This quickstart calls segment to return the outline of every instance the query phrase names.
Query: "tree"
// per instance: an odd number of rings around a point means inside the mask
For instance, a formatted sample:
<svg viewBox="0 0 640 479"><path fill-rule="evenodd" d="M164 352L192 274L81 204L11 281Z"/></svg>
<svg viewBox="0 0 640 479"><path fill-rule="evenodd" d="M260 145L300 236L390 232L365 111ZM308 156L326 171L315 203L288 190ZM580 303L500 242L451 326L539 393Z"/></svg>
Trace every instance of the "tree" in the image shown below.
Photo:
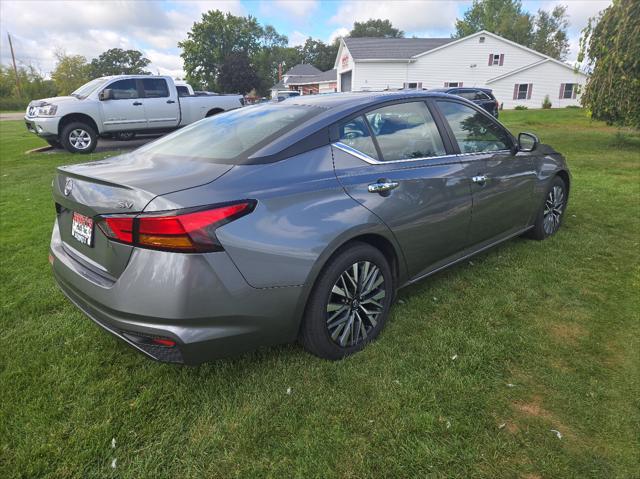
<svg viewBox="0 0 640 479"><path fill-rule="evenodd" d="M584 30L580 43L581 47L578 61L586 60L592 71L581 99L582 104L590 109L593 118L605 121L610 124L640 128L640 28L638 22L640 15L640 3L636 0L614 0L612 5L606 9L596 18L590 19L588 25Z"/></svg>
<svg viewBox="0 0 640 479"><path fill-rule="evenodd" d="M90 68L91 76L95 78L97 77L124 74L150 74L145 69L151 61L144 57L142 52L135 50L125 50L118 48L114 48L106 51L99 55L99 57L92 60L90 64Z"/></svg>
<svg viewBox="0 0 640 479"><path fill-rule="evenodd" d="M323 71L333 69L339 46L338 42L329 45L319 40L313 40L310 36L301 47L297 47L300 54L301 62L310 64Z"/></svg>
<svg viewBox="0 0 640 479"><path fill-rule="evenodd" d="M212 90L218 89L218 77L223 64L233 53L244 53L249 59L261 50L263 40L281 43L282 37L278 38L274 29L269 30L265 39L265 31L258 23L254 16L242 17L216 10L203 13L201 21L193 24L192 28L187 34L187 39L178 43L184 63L187 80L193 84Z"/></svg>
<svg viewBox="0 0 640 479"><path fill-rule="evenodd" d="M557 5L550 13L543 10L539 10L534 22L535 26L531 48L539 52L544 53L556 59L564 60L569 52L569 44L566 30L569 24L566 14L567 7L562 5Z"/></svg>
<svg viewBox="0 0 640 479"><path fill-rule="evenodd" d="M404 38L404 31L394 28L390 21L386 19L385 20L379 19L370 19L364 22L355 22L353 28L349 34L350 37L372 37L395 38Z"/></svg>
<svg viewBox="0 0 640 479"><path fill-rule="evenodd" d="M524 12L520 0L474 0L472 5L464 14L463 19L456 19L456 32L454 37L461 38L482 30L486 30L525 46L531 46L533 38L534 18L531 14Z"/></svg>
<svg viewBox="0 0 640 479"><path fill-rule="evenodd" d="M221 66L217 83L221 92L232 93L238 93L245 94L258 86L260 82L255 70L251 63L247 53L241 51L237 52L232 52L227 56Z"/></svg>
<svg viewBox="0 0 640 479"><path fill-rule="evenodd" d="M56 52L57 62L55 68L51 73L51 77L57 88L59 94L67 95L72 92L85 83L90 79L89 70L89 66L85 57L80 55L68 55L63 52Z"/></svg>
<svg viewBox="0 0 640 479"><path fill-rule="evenodd" d="M558 5L550 12L539 9L536 16L524 11L520 0L474 0L472 5L464 14L463 19L456 20L456 29L455 38L461 38L482 30L486 30L547 55L560 60L565 59L569 49L567 34L568 21L565 6Z"/></svg>
<svg viewBox="0 0 640 479"><path fill-rule="evenodd" d="M268 48L263 48L253 56L253 63L261 83L256 89L263 95L267 93L271 86L278 82L278 65L282 65L283 72L297 64L303 62L298 48L282 46L275 46Z"/></svg>

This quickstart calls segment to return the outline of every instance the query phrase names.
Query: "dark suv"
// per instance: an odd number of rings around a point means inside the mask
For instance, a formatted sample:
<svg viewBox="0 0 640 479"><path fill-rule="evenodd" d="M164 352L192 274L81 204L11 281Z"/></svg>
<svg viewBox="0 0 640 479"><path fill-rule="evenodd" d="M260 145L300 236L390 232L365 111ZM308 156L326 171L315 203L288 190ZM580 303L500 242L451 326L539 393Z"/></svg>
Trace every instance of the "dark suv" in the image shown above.
<svg viewBox="0 0 640 479"><path fill-rule="evenodd" d="M475 87L471 88L451 87L453 88L432 89L428 91L434 91L446 93L459 96L469 100L486 110L496 118L499 116L499 104L493 94L491 89Z"/></svg>

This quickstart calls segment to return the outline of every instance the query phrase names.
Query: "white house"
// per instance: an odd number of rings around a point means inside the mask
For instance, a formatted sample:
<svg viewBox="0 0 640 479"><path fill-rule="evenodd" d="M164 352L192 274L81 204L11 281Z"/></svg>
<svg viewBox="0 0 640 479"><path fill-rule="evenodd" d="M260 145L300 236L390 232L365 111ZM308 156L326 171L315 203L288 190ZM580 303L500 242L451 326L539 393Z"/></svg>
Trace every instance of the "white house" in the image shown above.
<svg viewBox="0 0 640 479"><path fill-rule="evenodd" d="M497 100L507 108L523 105L532 108L540 108L547 94L554 108L579 105L580 87L585 84L588 76L569 65L487 31L482 31L460 39L440 38L342 38L335 64L338 91L359 91L407 88L480 87L491 88Z"/></svg>

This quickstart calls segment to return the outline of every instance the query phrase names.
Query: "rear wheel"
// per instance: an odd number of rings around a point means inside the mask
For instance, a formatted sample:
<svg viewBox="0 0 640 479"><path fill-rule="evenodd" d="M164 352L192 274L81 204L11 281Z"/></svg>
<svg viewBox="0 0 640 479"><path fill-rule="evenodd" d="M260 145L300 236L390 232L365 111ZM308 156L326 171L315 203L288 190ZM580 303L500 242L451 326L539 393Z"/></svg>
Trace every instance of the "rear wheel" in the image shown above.
<svg viewBox="0 0 640 479"><path fill-rule="evenodd" d="M68 151L72 153L91 153L95 148L97 144L97 135L94 129L90 126L84 123L78 122L71 122L62 129L61 142L62 146Z"/></svg>
<svg viewBox="0 0 640 479"><path fill-rule="evenodd" d="M361 350L366 344L376 338L382 329L387 319L393 296L393 280L390 267L383 254L375 248L365 243L353 243L330 260L321 273L310 296L300 334L301 341L306 350L325 359L337 360Z"/></svg>
<svg viewBox="0 0 640 479"><path fill-rule="evenodd" d="M537 215L535 224L533 228L529 233L530 237L537 240L543 240L553 235L557 232L561 225L568 198L567 187L563 179L559 177L555 177L548 190L543 204L540 209Z"/></svg>

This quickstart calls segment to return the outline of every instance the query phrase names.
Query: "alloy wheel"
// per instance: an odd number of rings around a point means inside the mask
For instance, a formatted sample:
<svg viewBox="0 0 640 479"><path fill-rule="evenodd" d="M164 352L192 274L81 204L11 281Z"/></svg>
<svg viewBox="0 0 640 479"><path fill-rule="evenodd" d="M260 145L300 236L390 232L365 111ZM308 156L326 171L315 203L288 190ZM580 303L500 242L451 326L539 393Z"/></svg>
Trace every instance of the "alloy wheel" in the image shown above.
<svg viewBox="0 0 640 479"><path fill-rule="evenodd" d="M69 141L71 145L75 148L79 150L84 150L88 148L91 144L92 140L90 134L86 130L80 129L75 129L70 132L69 137Z"/></svg>
<svg viewBox="0 0 640 479"><path fill-rule="evenodd" d="M556 232L559 228L562 215L564 209L565 199L564 189L558 185L554 185L549 192L545 203L543 215L543 225L545 233L548 236Z"/></svg>
<svg viewBox="0 0 640 479"><path fill-rule="evenodd" d="M326 326L332 341L341 347L351 347L367 339L372 329L376 327L379 317L384 310L384 299L386 295L385 281L381 269L370 261L359 261L348 268L339 276L330 293L326 309Z"/></svg>

